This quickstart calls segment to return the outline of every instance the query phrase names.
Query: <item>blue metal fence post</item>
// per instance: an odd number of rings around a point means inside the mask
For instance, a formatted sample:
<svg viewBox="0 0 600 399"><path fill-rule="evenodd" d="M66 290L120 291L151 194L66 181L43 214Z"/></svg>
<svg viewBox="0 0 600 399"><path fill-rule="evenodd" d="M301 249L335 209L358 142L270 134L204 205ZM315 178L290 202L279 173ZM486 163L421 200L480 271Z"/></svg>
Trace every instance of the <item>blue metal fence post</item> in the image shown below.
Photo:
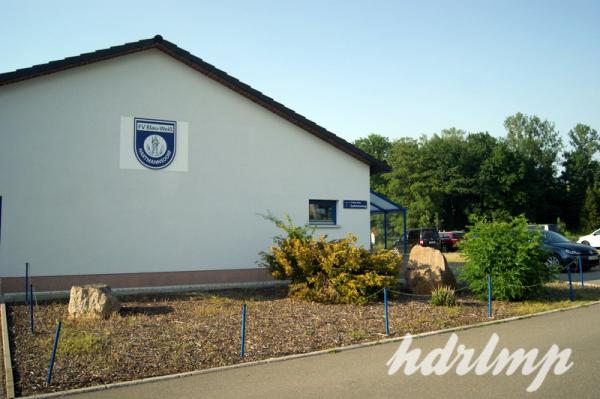
<svg viewBox="0 0 600 399"><path fill-rule="evenodd" d="M242 315L241 336L241 350L240 352L242 359L245 355L245 342L246 312L246 304L242 304Z"/></svg>
<svg viewBox="0 0 600 399"><path fill-rule="evenodd" d="M384 307L385 327L385 335L388 336L389 336L389 328L388 309L388 303L387 288L384 288Z"/></svg>
<svg viewBox="0 0 600 399"><path fill-rule="evenodd" d="M29 262L26 262L25 279L25 303L28 304L29 297L28 293L29 283Z"/></svg>
<svg viewBox="0 0 600 399"><path fill-rule="evenodd" d="M492 318L492 278L490 273L488 276L488 317Z"/></svg>
<svg viewBox="0 0 600 399"><path fill-rule="evenodd" d="M50 362L47 379L47 385L51 385L53 367L54 365L57 348L60 334L61 326L61 321L59 320L58 319L57 324L55 338L51 357Z"/></svg>
<svg viewBox="0 0 600 399"><path fill-rule="evenodd" d="M582 260L580 255L578 258L579 273L580 275L581 286L583 289L584 285L584 278L582 266Z"/></svg>
<svg viewBox="0 0 600 399"><path fill-rule="evenodd" d="M570 263L567 267L568 274L569 290L569 296L571 303L574 299L574 296L572 282L572 277L570 267L571 269L571 265Z"/></svg>
<svg viewBox="0 0 600 399"><path fill-rule="evenodd" d="M34 285L30 284L29 289L29 314L30 330L33 335L34 332L34 316L33 295L33 286Z"/></svg>

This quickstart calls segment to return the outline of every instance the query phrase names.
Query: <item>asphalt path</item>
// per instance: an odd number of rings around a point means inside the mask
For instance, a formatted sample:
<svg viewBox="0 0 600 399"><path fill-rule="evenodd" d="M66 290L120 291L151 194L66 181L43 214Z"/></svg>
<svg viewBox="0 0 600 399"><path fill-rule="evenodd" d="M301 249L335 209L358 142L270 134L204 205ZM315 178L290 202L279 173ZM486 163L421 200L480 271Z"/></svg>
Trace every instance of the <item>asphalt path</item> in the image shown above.
<svg viewBox="0 0 600 399"><path fill-rule="evenodd" d="M586 282L592 285L600 286L600 267L595 267L588 271L583 272L584 280L584 286ZM580 275L578 271L572 273L572 278L573 284L580 284ZM556 275L556 279L564 281L568 281L568 273L561 273Z"/></svg>
<svg viewBox="0 0 600 399"><path fill-rule="evenodd" d="M386 364L400 346L399 342L326 354L240 368L77 395L79 399L122 398L341 398L512 398L600 398L600 304L581 308L476 328L457 332L459 343L475 350L475 356L479 355L494 332L499 335L499 342L492 358L504 347L512 352L518 348L539 349L538 362L554 343L561 349L572 348L570 360L574 365L563 375L554 375L551 370L539 389L531 394L526 391L536 373L522 376L522 367L512 376L470 373L459 377L454 367L444 375L423 376L420 372L407 377L402 370L390 376ZM420 360L433 349L445 347L451 333L413 339L411 349L419 348L423 351Z"/></svg>

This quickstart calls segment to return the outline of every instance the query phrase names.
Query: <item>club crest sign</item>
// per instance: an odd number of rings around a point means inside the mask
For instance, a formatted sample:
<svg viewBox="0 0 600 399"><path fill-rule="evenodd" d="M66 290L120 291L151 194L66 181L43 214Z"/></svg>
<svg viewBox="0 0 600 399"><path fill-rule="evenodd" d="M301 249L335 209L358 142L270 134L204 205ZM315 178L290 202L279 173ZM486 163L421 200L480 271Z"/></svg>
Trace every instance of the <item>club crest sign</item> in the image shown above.
<svg viewBox="0 0 600 399"><path fill-rule="evenodd" d="M176 148L176 127L177 123L174 121L161 120L138 118L134 118L134 149L136 157L141 164L150 169L162 169L170 165L175 156Z"/></svg>

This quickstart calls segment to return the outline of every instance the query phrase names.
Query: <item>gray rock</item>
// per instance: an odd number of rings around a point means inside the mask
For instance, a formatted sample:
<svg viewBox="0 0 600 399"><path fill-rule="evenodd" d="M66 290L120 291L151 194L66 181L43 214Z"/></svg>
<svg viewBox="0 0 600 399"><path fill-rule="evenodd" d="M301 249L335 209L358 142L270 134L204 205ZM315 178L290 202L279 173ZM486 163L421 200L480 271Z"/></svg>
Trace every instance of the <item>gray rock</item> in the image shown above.
<svg viewBox="0 0 600 399"><path fill-rule="evenodd" d="M114 295L110 287L104 284L97 284L93 285L73 286L70 292L70 299L68 309L69 317L74 318L107 318L119 311L121 306L120 302Z"/></svg>
<svg viewBox="0 0 600 399"><path fill-rule="evenodd" d="M432 290L441 286L456 287L456 280L444 256L439 250L428 247L422 247L417 245L411 249L410 256L405 271L406 287L412 292L416 294L428 295L431 294Z"/></svg>

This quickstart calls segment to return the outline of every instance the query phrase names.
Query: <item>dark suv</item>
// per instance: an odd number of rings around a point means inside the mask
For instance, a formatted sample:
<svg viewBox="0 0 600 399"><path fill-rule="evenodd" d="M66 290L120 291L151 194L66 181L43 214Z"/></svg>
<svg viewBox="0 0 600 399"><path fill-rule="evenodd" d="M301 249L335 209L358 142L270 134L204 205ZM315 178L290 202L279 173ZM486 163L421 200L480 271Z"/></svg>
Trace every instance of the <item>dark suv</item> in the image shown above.
<svg viewBox="0 0 600 399"><path fill-rule="evenodd" d="M408 232L408 243L409 249L416 245L427 247L432 247L440 250L440 238L438 232L436 228L419 228L415 229L410 229Z"/></svg>

